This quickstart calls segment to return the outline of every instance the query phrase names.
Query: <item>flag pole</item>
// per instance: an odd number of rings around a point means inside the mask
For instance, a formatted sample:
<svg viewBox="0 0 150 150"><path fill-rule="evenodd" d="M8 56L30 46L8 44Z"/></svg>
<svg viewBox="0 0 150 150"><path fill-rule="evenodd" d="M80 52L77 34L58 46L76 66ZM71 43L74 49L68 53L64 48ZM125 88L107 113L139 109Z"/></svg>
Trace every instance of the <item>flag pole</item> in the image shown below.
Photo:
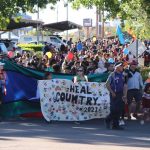
<svg viewBox="0 0 150 150"><path fill-rule="evenodd" d="M136 59L138 63L138 39L136 39Z"/></svg>

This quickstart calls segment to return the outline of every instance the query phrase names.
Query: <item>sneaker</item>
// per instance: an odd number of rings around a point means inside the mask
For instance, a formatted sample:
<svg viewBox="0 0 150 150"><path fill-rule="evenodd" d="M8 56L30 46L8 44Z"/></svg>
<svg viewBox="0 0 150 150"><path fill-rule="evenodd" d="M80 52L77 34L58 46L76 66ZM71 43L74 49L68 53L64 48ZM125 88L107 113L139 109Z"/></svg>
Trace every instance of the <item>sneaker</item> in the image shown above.
<svg viewBox="0 0 150 150"><path fill-rule="evenodd" d="M138 119L139 118L137 114L135 112L133 115L134 118Z"/></svg>
<svg viewBox="0 0 150 150"><path fill-rule="evenodd" d="M124 120L123 119L119 121L119 125L122 126L126 125L125 124Z"/></svg>
<svg viewBox="0 0 150 150"><path fill-rule="evenodd" d="M77 124L75 125L79 125L81 123L77 121L73 123Z"/></svg>

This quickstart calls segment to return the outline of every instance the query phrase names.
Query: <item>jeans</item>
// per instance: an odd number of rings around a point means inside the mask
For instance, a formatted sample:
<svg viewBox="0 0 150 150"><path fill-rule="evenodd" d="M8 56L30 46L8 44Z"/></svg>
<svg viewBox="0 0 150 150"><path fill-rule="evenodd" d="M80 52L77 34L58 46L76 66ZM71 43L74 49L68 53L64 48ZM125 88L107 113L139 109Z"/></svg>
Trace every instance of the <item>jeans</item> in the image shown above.
<svg viewBox="0 0 150 150"><path fill-rule="evenodd" d="M118 127L119 125L119 120L121 116L124 109L124 103L122 99L123 95L123 92L114 93L116 94L116 97L113 98L110 94L110 113L107 117L106 120L107 122L111 122L112 120L113 125L112 123L113 127Z"/></svg>

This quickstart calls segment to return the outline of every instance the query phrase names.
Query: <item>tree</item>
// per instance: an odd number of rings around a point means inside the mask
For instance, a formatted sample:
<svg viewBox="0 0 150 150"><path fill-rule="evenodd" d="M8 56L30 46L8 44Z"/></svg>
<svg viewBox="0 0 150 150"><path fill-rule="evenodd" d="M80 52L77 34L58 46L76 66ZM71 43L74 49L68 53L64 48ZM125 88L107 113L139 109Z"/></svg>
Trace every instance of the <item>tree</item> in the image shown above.
<svg viewBox="0 0 150 150"><path fill-rule="evenodd" d="M121 19L119 20L125 21L126 19L125 29L129 29L129 28L133 30L134 34L136 34L137 37L142 38L150 38L150 0L69 0L72 1L73 5L74 8L79 9L81 5L82 6L89 8L95 6L99 8L104 10L104 11L108 12L106 18L114 18L118 17Z"/></svg>
<svg viewBox="0 0 150 150"><path fill-rule="evenodd" d="M133 31L137 38L144 39L149 39L150 37L150 5L150 1L148 0L130 0L127 4L127 2L122 5L121 8L120 15L126 20L125 29L128 30L130 30L129 29Z"/></svg>
<svg viewBox="0 0 150 150"><path fill-rule="evenodd" d="M30 12L35 12L35 9L37 5L40 8L44 8L49 3L55 4L58 0L0 0L0 25L1 29L6 27L12 17L15 17L17 13L25 12L29 11Z"/></svg>

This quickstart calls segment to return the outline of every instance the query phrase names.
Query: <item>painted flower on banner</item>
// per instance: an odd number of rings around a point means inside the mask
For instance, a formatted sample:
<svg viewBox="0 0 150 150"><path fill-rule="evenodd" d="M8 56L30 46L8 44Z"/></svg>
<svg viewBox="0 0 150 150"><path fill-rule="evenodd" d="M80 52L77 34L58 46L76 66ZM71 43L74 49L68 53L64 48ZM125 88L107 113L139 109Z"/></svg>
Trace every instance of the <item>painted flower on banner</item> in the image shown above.
<svg viewBox="0 0 150 150"><path fill-rule="evenodd" d="M59 82L60 81L56 80L56 84L59 84Z"/></svg>
<svg viewBox="0 0 150 150"><path fill-rule="evenodd" d="M94 82L91 86L92 88L96 88L97 87L95 83Z"/></svg>
<svg viewBox="0 0 150 150"><path fill-rule="evenodd" d="M61 91L61 89L58 85L55 89L55 91Z"/></svg>

